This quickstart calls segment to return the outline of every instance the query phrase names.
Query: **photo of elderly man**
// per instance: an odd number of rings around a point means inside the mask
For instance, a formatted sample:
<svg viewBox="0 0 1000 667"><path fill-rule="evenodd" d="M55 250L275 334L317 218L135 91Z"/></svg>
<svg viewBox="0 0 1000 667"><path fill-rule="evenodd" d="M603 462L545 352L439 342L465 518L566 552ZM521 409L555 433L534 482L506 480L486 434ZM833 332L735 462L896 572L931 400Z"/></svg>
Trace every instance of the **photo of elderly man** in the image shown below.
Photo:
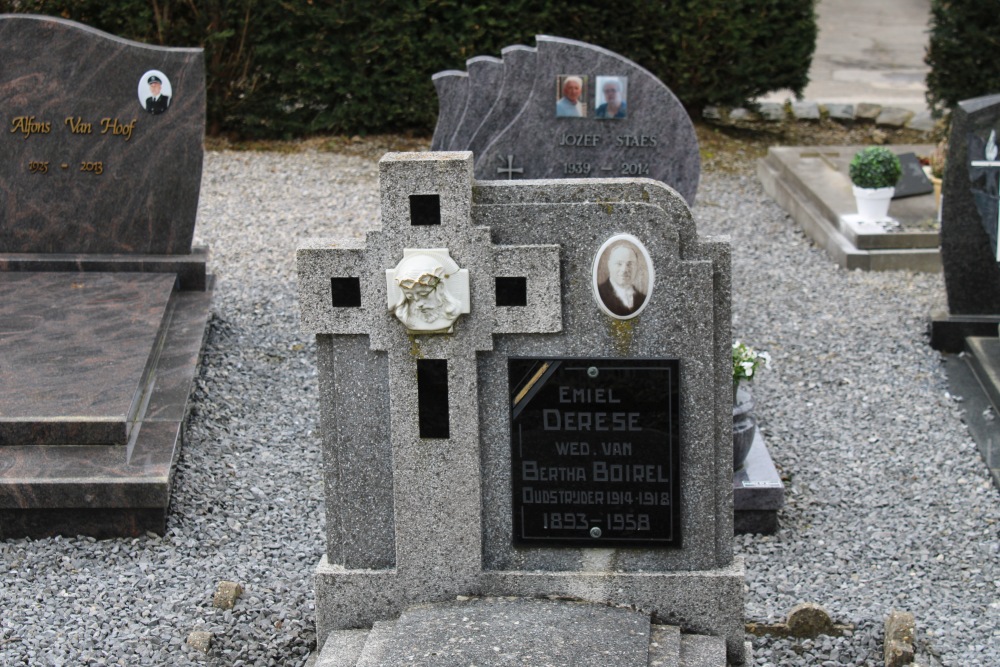
<svg viewBox="0 0 1000 667"><path fill-rule="evenodd" d="M556 117L586 117L585 91L587 77L576 75L563 75L557 78L557 90Z"/></svg>
<svg viewBox="0 0 1000 667"><path fill-rule="evenodd" d="M621 234L607 240L596 255L593 270L593 284L595 296L605 312L618 319L628 319L639 314L645 306L652 288L655 274L648 252L639 240L631 235Z"/></svg>

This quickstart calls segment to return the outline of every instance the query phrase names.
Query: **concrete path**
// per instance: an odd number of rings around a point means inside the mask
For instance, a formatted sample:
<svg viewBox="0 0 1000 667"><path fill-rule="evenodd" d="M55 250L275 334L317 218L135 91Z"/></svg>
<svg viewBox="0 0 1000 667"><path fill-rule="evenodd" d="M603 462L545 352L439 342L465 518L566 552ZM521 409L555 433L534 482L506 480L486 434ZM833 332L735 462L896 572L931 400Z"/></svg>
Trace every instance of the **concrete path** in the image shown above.
<svg viewBox="0 0 1000 667"><path fill-rule="evenodd" d="M871 103L918 112L927 110L925 78L929 68L923 62L929 36L930 0L819 0L817 7L819 33L809 75L810 82L804 92L804 99L821 103ZM793 97L789 91L778 91L761 98L761 102L782 102Z"/></svg>

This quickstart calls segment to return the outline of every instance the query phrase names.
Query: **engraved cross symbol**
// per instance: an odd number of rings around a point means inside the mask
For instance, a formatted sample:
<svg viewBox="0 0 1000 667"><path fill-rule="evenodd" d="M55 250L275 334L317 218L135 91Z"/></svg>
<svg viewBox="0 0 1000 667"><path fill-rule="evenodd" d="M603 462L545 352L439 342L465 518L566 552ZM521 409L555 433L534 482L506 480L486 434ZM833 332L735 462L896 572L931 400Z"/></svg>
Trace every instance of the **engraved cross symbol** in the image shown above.
<svg viewBox="0 0 1000 667"><path fill-rule="evenodd" d="M508 180L512 180L514 173L523 174L523 168L514 168L513 165L514 156L510 154L506 156L507 163L505 167L497 168L497 174L507 174ZM503 156L497 156L503 162Z"/></svg>

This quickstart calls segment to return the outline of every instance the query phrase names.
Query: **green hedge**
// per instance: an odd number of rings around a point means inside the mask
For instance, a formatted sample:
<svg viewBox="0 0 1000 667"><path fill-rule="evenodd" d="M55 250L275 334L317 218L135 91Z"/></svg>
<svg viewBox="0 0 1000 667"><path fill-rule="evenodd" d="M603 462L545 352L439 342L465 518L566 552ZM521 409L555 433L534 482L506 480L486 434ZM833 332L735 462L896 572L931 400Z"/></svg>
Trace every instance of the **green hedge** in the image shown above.
<svg viewBox="0 0 1000 667"><path fill-rule="evenodd" d="M931 7L932 14L929 47L925 60L931 69L927 78L927 101L937 111L953 107L960 101L989 94L1000 93L1000 61L995 57L1000 50L1000 4L994 0L932 0Z"/></svg>
<svg viewBox="0 0 1000 667"><path fill-rule="evenodd" d="M689 109L697 112L710 103L736 106L772 90L789 89L800 93L806 85L816 34L814 0L676 0L660 3L626 0L612 3L563 0L517 0L476 4L445 0L0 0L3 10L63 16L124 37L165 46L205 46L208 72L210 132L249 137L285 138L320 133L361 133L411 130L428 134L434 127L438 105L430 75L444 69L465 69L465 60L476 55L500 55L501 48L517 43L533 45L535 34L548 34L595 43L636 61L662 79Z"/></svg>

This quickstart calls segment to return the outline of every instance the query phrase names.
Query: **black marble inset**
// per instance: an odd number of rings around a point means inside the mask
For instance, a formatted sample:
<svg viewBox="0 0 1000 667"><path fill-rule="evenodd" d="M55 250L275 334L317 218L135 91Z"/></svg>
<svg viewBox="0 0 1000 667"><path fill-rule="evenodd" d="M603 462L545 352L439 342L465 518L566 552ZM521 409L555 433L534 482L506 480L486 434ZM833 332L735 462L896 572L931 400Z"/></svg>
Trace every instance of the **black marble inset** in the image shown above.
<svg viewBox="0 0 1000 667"><path fill-rule="evenodd" d="M441 224L440 197L438 194L415 194L409 196L410 206L410 215L411 225L418 226L432 226Z"/></svg>
<svg viewBox="0 0 1000 667"><path fill-rule="evenodd" d="M162 48L125 40L69 21L42 16L6 15L0 17L0 194L0 253L81 253L190 254L201 180L206 103L203 50L190 48ZM140 78L153 69L168 76L172 95L167 113L147 114L139 97Z"/></svg>
<svg viewBox="0 0 1000 667"><path fill-rule="evenodd" d="M126 444L140 401L160 339L169 321L168 305L177 280L174 274L0 272L0 433L0 446L49 445Z"/></svg>
<svg viewBox="0 0 1000 667"><path fill-rule="evenodd" d="M333 307L361 307L362 303L360 282L360 278L356 277L331 277L331 294Z"/></svg>
<svg viewBox="0 0 1000 667"><path fill-rule="evenodd" d="M433 359L417 359L418 400L418 418L419 434L421 438L438 438L445 439L450 436L448 380L447 360Z"/></svg>
<svg viewBox="0 0 1000 667"><path fill-rule="evenodd" d="M509 358L508 371L511 406L511 474L514 544L528 546L565 546L612 548L626 546L681 547L679 470L680 436L680 362L676 359L563 359Z"/></svg>
<svg viewBox="0 0 1000 667"><path fill-rule="evenodd" d="M506 307L523 307L527 306L527 286L526 277L495 277L496 305Z"/></svg>

